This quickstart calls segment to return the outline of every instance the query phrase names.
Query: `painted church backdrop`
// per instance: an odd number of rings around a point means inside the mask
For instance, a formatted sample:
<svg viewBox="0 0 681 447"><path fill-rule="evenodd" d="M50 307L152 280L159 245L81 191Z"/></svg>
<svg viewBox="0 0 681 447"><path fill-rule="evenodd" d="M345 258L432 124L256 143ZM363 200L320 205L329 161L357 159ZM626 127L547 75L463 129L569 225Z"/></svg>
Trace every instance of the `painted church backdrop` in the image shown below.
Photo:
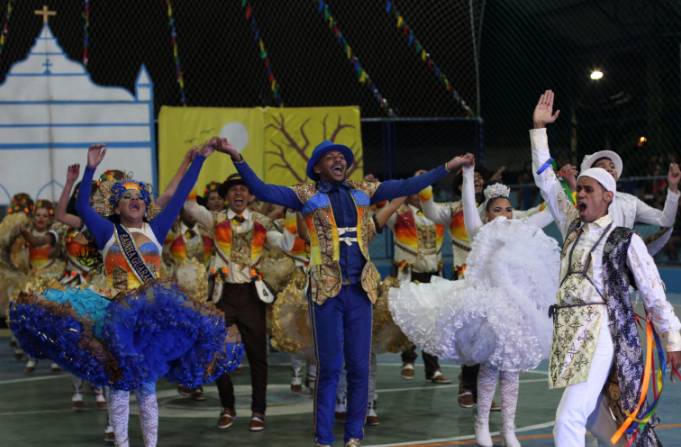
<svg viewBox="0 0 681 447"><path fill-rule="evenodd" d="M68 59L52 33L45 17L45 24L26 58L12 66L4 82L0 87L0 204L7 204L14 193L25 192L36 198L56 200L61 192L68 165L78 162L84 170L86 159L86 148L93 143L105 143L109 149L100 170L114 168L131 171L136 179L155 182L155 145L153 113L153 86L144 65L139 69L134 95L122 88L97 86L81 63Z"/></svg>

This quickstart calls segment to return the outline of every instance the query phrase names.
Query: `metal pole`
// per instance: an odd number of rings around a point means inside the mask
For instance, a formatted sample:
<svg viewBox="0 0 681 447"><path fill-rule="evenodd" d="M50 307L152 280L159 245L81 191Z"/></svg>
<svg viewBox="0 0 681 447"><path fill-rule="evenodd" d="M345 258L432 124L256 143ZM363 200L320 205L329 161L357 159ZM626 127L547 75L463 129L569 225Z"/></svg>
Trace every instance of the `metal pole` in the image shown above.
<svg viewBox="0 0 681 447"><path fill-rule="evenodd" d="M475 133L474 138L476 150L476 163L480 163L481 166L484 162L485 155L484 150L484 121L480 117L474 125L474 131Z"/></svg>
<svg viewBox="0 0 681 447"><path fill-rule="evenodd" d="M480 92L479 57L477 40L475 23L474 12L473 6L474 0L469 0L469 13L470 19L471 35L473 51L476 87L476 109L475 111L477 116L480 116Z"/></svg>

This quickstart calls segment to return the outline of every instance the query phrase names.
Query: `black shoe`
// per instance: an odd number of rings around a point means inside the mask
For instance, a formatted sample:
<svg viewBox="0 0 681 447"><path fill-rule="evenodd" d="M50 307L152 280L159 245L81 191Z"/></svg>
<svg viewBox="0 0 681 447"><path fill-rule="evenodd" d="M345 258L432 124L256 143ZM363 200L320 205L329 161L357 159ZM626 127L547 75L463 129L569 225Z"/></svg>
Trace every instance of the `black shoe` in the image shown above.
<svg viewBox="0 0 681 447"><path fill-rule="evenodd" d="M114 432L105 432L104 435L104 442L108 444L115 444L115 436Z"/></svg>

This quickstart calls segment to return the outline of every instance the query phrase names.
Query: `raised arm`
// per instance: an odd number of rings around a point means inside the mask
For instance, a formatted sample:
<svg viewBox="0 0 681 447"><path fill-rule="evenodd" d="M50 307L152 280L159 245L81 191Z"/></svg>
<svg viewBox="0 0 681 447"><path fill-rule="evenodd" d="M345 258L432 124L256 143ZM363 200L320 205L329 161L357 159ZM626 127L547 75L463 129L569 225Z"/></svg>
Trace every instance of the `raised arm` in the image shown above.
<svg viewBox="0 0 681 447"><path fill-rule="evenodd" d="M267 231L266 238L267 245L272 248L278 249L284 252L290 252L293 248L295 240L295 235L291 233L285 228L280 231L276 229L272 229Z"/></svg>
<svg viewBox="0 0 681 447"><path fill-rule="evenodd" d="M80 229L82 226L82 221L79 216L68 213L67 208L73 187L80 173L80 164L74 164L67 167L67 176L65 184L57 204L55 211L55 217L58 221L67 225L73 228Z"/></svg>
<svg viewBox="0 0 681 447"><path fill-rule="evenodd" d="M659 230L654 234L650 235L645 238L644 242L646 245L648 252L651 256L655 256L669 241L673 233L674 227L670 228L663 228Z"/></svg>
<svg viewBox="0 0 681 447"><path fill-rule="evenodd" d="M441 204L434 201L433 196L432 188L430 185L419 192L419 198L422 210L424 214L428 219L437 224L449 225L452 217L451 209L449 205Z"/></svg>
<svg viewBox="0 0 681 447"><path fill-rule="evenodd" d="M461 167L465 160L464 156L457 156L440 166L420 175L400 180L389 180L381 183L374 194L371 199L372 204L402 196L412 195L417 193L433 183L445 177L448 173Z"/></svg>
<svg viewBox="0 0 681 447"><path fill-rule="evenodd" d="M220 139L215 149L230 156L237 170L244 180L252 193L261 201L277 204L298 211L302 210L302 204L293 190L288 187L268 184L262 181L248 165L240 154L237 148L230 143L225 139Z"/></svg>
<svg viewBox="0 0 681 447"><path fill-rule="evenodd" d="M156 204L161 208L165 208L173 195L174 195L181 180L189 168L194 158L198 148L194 147L186 152L182 161L177 171L162 194L156 199Z"/></svg>
<svg viewBox="0 0 681 447"><path fill-rule="evenodd" d="M559 115L559 111L553 112L553 103L554 93L548 89L540 98L533 114L534 129L530 130L530 135L532 151L532 169L535 182L548 206L564 238L570 225L579 216L578 212L565 193L552 167L546 131L546 125L555 121Z"/></svg>
<svg viewBox="0 0 681 447"><path fill-rule="evenodd" d="M94 172L105 156L106 150L105 146L100 144L96 144L89 147L87 168L85 169L79 190L76 207L80 217L89 230L93 237L98 248L102 250L112 235L114 228L112 222L98 214L90 205L91 186Z"/></svg>
<svg viewBox="0 0 681 447"><path fill-rule="evenodd" d="M392 200L380 209L375 212L374 216L374 220L376 227L377 231L381 231L386 225L392 229L394 226L396 219L395 211L405 202L407 198L406 196L402 196Z"/></svg>
<svg viewBox="0 0 681 447"><path fill-rule="evenodd" d="M539 228L545 228L555 221L550 210L544 201L540 204L526 210L513 210L513 217L524 221L524 222Z"/></svg>
<svg viewBox="0 0 681 447"><path fill-rule="evenodd" d="M479 212L475 202L474 169L474 165L470 165L463 168L462 202L464 214L464 224L467 232L472 239L475 235L483 225Z"/></svg>
<svg viewBox="0 0 681 447"><path fill-rule="evenodd" d="M184 204L184 210L195 220L202 226L208 230L212 230L214 223L214 219L213 214L208 209L203 206L199 204L194 200L186 200Z"/></svg>
<svg viewBox="0 0 681 447"><path fill-rule="evenodd" d="M188 196L195 184L206 157L212 153L214 149L211 145L205 145L195 157L190 167L182 178L175 192L165 207L149 224L158 240L165 240L166 236L175 220L179 214L187 196Z"/></svg>
<svg viewBox="0 0 681 447"><path fill-rule="evenodd" d="M663 210L661 211L648 205L637 198L636 215L635 222L644 223L668 228L674 226L680 195L678 187L681 176L681 171L676 163L670 164L667 177L668 187L667 196Z"/></svg>
<svg viewBox="0 0 681 447"><path fill-rule="evenodd" d="M533 213L523 219L525 223L534 226L538 228L544 228L548 226L555 221L549 208L545 206L545 208L539 211Z"/></svg>
<svg viewBox="0 0 681 447"><path fill-rule="evenodd" d="M381 182L371 199L371 203L374 204L382 201L404 196L412 195L417 193L426 187L448 175L449 171L444 164L421 175L405 179L395 180L389 180ZM456 169L458 165L450 169Z"/></svg>

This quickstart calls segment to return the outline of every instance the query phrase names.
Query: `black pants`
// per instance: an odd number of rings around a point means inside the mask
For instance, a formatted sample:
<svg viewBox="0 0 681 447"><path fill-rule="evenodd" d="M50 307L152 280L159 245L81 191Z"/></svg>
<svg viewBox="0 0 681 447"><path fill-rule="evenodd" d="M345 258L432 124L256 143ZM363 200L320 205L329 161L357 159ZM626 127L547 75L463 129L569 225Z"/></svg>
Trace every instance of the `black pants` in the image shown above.
<svg viewBox="0 0 681 447"><path fill-rule="evenodd" d="M459 377L459 394L467 391L472 393L477 398L477 378L479 370L480 364L474 365L462 365L461 370Z"/></svg>
<svg viewBox="0 0 681 447"><path fill-rule="evenodd" d="M265 414L266 406L267 371L266 328L266 305L259 298L253 283L239 284L225 283L218 306L224 312L226 326L236 325L242 338L250 368L252 391L252 401L251 406L252 412ZM216 383L223 408L235 409L234 387L229 374L224 374L217 379Z"/></svg>
<svg viewBox="0 0 681 447"><path fill-rule="evenodd" d="M439 362L437 357L422 351L422 357L425 367L425 375L427 380L430 380L435 372L440 369ZM414 363L417 358L416 347L412 345L410 349L403 350L401 354L401 358L403 363Z"/></svg>
<svg viewBox="0 0 681 447"><path fill-rule="evenodd" d="M435 372L440 369L438 357L435 356L422 351L422 358L424 363L426 379L430 380ZM404 350L401 354L402 363L414 363L417 358L416 347L412 346L410 349ZM423 283L429 283L432 276L436 275L436 273L428 273L412 272L411 277L412 281L417 281Z"/></svg>

